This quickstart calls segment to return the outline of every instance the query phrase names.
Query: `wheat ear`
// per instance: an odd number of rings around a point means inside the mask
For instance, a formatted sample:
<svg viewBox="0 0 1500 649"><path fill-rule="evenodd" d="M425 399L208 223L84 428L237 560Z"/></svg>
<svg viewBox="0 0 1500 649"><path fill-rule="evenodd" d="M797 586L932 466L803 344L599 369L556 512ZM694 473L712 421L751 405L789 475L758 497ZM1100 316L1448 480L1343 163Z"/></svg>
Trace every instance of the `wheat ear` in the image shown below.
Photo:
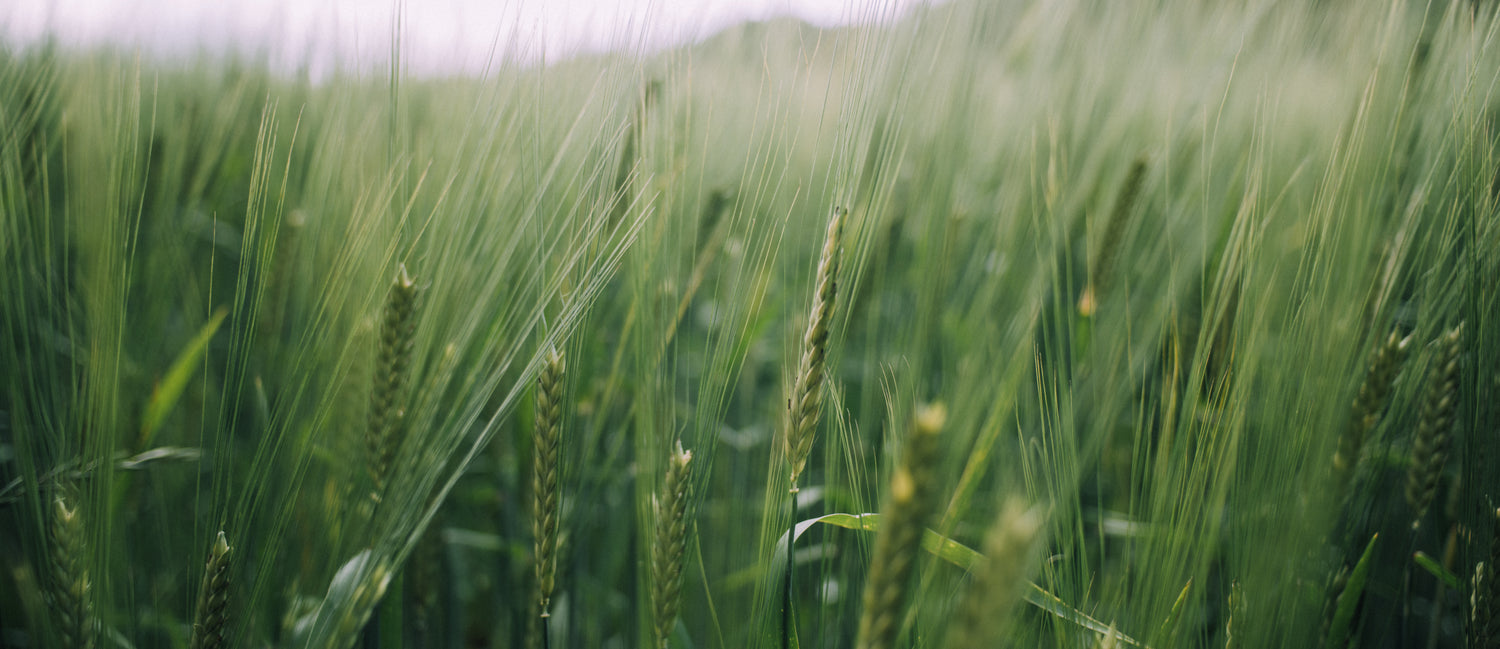
<svg viewBox="0 0 1500 649"><path fill-rule="evenodd" d="M190 646L194 649L220 649L229 646L226 636L229 609L230 567L229 561L231 550L224 533L220 531L206 563L203 581L200 590Z"/></svg>
<svg viewBox="0 0 1500 649"><path fill-rule="evenodd" d="M679 611L686 545L687 511L691 493L690 464L692 453L683 449L679 441L669 459L666 475L660 495L652 501L655 517L655 537L652 549L652 597L655 638L657 649L665 649Z"/></svg>
<svg viewBox="0 0 1500 649"><path fill-rule="evenodd" d="M1118 256L1121 240L1143 183L1147 169L1147 159L1141 156L1134 161L1118 193L1115 204L1106 222L1098 253L1092 265L1088 283L1076 306L1082 316L1093 316L1109 287L1108 283Z"/></svg>
<svg viewBox="0 0 1500 649"><path fill-rule="evenodd" d="M860 649L890 649L895 647L922 536L933 509L931 505L938 436L946 420L946 412L941 404L919 407L906 448L905 457L892 476L889 498L882 515L863 598L863 606L856 647Z"/></svg>
<svg viewBox="0 0 1500 649"><path fill-rule="evenodd" d="M985 537L984 557L972 572L972 580L960 608L952 647L963 648L991 647L996 639L1004 637L1013 608L1019 600L1029 576L1027 572L1035 542L1042 525L1042 516L1038 510L1026 507L1020 500L1014 499L1008 501Z"/></svg>
<svg viewBox="0 0 1500 649"><path fill-rule="evenodd" d="M1386 341L1372 354L1364 380L1352 405L1351 418L1339 440L1339 444L1332 461L1338 491L1342 492L1357 463L1366 437L1375 427L1386 404L1392 384L1399 372L1406 356L1411 337L1401 338L1397 331L1392 331Z"/></svg>
<svg viewBox="0 0 1500 649"><path fill-rule="evenodd" d="M85 534L82 516L76 506L69 506L66 497L60 496L56 499L50 532L53 553L52 570L53 605L58 619L59 633L63 646L69 649L93 649L95 642L91 601L91 585L88 572L84 566Z"/></svg>
<svg viewBox="0 0 1500 649"><path fill-rule="evenodd" d="M1500 510L1496 510L1490 550L1485 570L1487 586L1484 590L1486 602L1484 635L1487 647L1493 647L1500 646L1500 580L1496 576L1497 569L1500 569Z"/></svg>
<svg viewBox="0 0 1500 649"><path fill-rule="evenodd" d="M559 450L565 362L562 354L554 348L548 348L545 364L537 381L533 441L533 498L532 527L534 538L536 589L536 606L540 617L548 618L551 597L554 589L559 508Z"/></svg>
<svg viewBox="0 0 1500 649"><path fill-rule="evenodd" d="M1473 640L1472 646L1489 649L1500 645L1500 585L1496 578L1496 566L1500 566L1500 508L1492 512L1492 528L1490 552L1487 559L1476 564L1473 578L1471 594L1470 635Z"/></svg>
<svg viewBox="0 0 1500 649"><path fill-rule="evenodd" d="M1243 623L1242 619L1244 615L1245 598L1240 583L1236 581L1231 583L1227 604L1227 615L1225 621L1225 642L1224 649L1236 649L1243 645L1238 635L1236 635L1237 631Z"/></svg>
<svg viewBox="0 0 1500 649"><path fill-rule="evenodd" d="M348 603L336 621L336 648L351 649L361 637L361 632L373 617L375 606L381 602L390 584L392 572L383 561L369 567L363 578L359 579L345 595ZM355 579L370 561L371 551L367 549L343 567L335 577L336 582L346 577Z"/></svg>
<svg viewBox="0 0 1500 649"><path fill-rule="evenodd" d="M1426 389L1417 430L1414 438L1406 491L1406 498L1414 513L1413 527L1417 527L1431 503L1437 482L1446 463L1457 398L1457 387L1463 325L1461 324L1439 338L1432 365L1429 369Z"/></svg>
<svg viewBox="0 0 1500 649"><path fill-rule="evenodd" d="M803 338L803 349L788 409L785 438L785 450L789 465L791 491L796 493L798 480L805 467L814 439L819 416L825 366L828 331L835 303L840 262L839 255L842 233L848 211L836 207L828 225L817 271L816 285L807 329Z"/></svg>
<svg viewBox="0 0 1500 649"><path fill-rule="evenodd" d="M395 453L400 444L399 429L405 414L405 390L410 371L410 360L413 344L418 289L402 263L388 292L381 319L366 437L373 497L378 501L384 492Z"/></svg>

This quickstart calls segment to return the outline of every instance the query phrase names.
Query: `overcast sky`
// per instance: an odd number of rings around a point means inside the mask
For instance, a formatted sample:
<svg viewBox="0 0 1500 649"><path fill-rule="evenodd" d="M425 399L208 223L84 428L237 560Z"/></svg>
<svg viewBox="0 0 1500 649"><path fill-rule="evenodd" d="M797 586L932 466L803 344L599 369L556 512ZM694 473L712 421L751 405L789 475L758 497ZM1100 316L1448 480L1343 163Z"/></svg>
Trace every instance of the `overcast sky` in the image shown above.
<svg viewBox="0 0 1500 649"><path fill-rule="evenodd" d="M66 45L109 43L138 48L150 55L176 58L231 49L268 54L275 66L293 71L305 62L319 76L333 64L375 66L389 60L393 20L403 15L403 49L409 69L419 74L480 71L492 52L532 62L544 56L551 61L578 50L599 51L608 49L657 50L705 36L736 22L791 14L822 26L896 16L919 0L407 0L400 12L396 0L0 0L0 37L8 47L33 43L50 32Z"/></svg>

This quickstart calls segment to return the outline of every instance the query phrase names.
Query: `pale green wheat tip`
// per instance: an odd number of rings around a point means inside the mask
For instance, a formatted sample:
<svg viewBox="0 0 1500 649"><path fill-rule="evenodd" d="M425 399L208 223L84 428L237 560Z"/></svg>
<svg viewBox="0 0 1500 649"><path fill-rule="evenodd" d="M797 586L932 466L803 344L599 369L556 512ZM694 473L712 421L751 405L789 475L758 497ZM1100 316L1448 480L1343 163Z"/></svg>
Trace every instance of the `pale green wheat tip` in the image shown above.
<svg viewBox="0 0 1500 649"><path fill-rule="evenodd" d="M220 531L206 564L197 607L190 646L194 649L219 649L229 646L226 637L229 603L230 574L229 556L232 549L227 542L224 532Z"/></svg>
<svg viewBox="0 0 1500 649"><path fill-rule="evenodd" d="M841 237L848 211L836 207L827 228L816 276L816 285L807 329L803 339L803 348L788 409L785 438L785 450L789 465L791 491L796 492L798 479L805 468L812 446L819 417L825 366L828 331L835 303L840 262L839 254Z"/></svg>
<svg viewBox="0 0 1500 649"><path fill-rule="evenodd" d="M688 505L691 495L690 464L692 453L683 449L679 441L670 457L661 493L653 501L656 525L651 564L653 617L656 647L664 649L676 621L680 605L685 549Z"/></svg>
<svg viewBox="0 0 1500 649"><path fill-rule="evenodd" d="M85 567L85 556L83 520L77 506L69 506L65 497L60 496L55 501L50 533L53 553L52 576L53 609L57 617L59 638L66 649L92 649L96 643L92 617L90 577Z"/></svg>

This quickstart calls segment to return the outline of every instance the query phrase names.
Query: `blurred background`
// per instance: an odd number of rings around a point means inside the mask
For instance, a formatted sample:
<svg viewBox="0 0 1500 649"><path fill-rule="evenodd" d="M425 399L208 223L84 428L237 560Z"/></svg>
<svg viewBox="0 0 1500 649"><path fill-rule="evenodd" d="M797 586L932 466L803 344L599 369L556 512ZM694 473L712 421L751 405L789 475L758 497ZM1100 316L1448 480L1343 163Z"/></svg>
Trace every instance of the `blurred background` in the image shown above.
<svg viewBox="0 0 1500 649"><path fill-rule="evenodd" d="M919 1L781 0L438 0L413 4L381 0L246 0L238 2L205 2L198 0L14 0L0 4L0 40L13 46L30 46L52 35L64 46L116 45L165 61L218 56L231 52L262 57L275 69L321 79L334 69L377 71L390 60L396 23L401 25L399 46L408 72L424 76L475 75L500 62L534 63L565 58L578 53L616 51L648 54L699 41L731 25L788 16L822 27L886 21L905 15Z"/></svg>

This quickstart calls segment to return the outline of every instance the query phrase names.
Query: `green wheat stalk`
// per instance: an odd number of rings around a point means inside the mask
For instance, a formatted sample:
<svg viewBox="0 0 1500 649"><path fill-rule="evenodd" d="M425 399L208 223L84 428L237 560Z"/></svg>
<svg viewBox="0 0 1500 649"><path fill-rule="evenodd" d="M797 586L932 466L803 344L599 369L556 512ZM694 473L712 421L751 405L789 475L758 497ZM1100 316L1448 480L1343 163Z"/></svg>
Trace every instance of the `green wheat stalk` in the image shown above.
<svg viewBox="0 0 1500 649"><path fill-rule="evenodd" d="M443 565L444 543L442 536L441 509L427 527L408 562L406 586L410 597L412 637L423 647L433 640L431 636L438 627L434 623L438 605L438 589L443 578Z"/></svg>

